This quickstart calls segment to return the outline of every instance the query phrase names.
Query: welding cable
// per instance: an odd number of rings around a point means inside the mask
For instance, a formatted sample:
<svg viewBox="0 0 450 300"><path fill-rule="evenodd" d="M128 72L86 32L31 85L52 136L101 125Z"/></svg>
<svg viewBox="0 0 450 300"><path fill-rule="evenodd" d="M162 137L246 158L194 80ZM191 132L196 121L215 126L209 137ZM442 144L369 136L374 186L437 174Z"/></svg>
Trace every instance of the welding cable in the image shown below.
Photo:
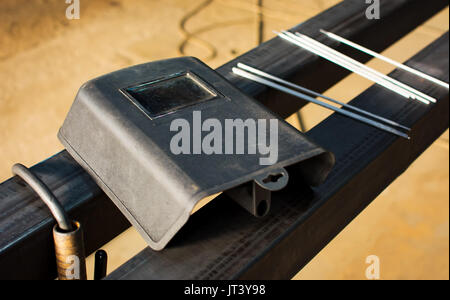
<svg viewBox="0 0 450 300"><path fill-rule="evenodd" d="M181 55L185 55L185 49L188 44L192 42L206 49L210 52L208 57L204 60L211 60L217 56L217 49L212 45L208 42L198 37L194 34L190 32L186 29L186 25L189 20L195 16L200 12L207 7L212 4L213 0L205 0L186 14L181 20L179 24L179 30L182 35L184 39L178 47L178 50Z"/></svg>

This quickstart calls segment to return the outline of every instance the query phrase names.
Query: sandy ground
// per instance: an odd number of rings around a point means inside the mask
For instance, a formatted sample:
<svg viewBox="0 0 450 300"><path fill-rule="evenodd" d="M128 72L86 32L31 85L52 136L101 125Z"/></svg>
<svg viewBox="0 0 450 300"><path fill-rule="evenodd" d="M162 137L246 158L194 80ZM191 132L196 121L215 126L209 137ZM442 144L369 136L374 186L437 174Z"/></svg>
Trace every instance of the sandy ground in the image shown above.
<svg viewBox="0 0 450 300"><path fill-rule="evenodd" d="M257 8L255 0L184 1L180 0L111 0L81 1L81 20L68 20L65 16L66 4L59 0L2 0L0 7L0 181L10 178L10 166L17 161L30 166L63 149L55 136L80 85L91 78L131 65L174 56L191 55L201 58L211 66L216 67L258 44L258 13L263 13L265 25L264 40L273 37L272 30L290 27L311 17L339 1L333 0L264 0L264 9ZM448 131L414 163L411 168L384 192L309 264L294 278L299 279L365 279L366 261L367 255L377 255L381 260L381 279L449 279L448 219L449 174ZM387 50L385 54L401 61L408 59L448 29L448 8ZM130 229L105 247L110 255L109 271L113 270L146 245L134 230ZM329 96L348 101L372 84L352 74L327 92ZM311 128L329 114L324 110L308 105L302 111L307 128ZM370 65L384 72L392 70L391 66L372 60ZM291 123L296 124L296 118L290 118ZM88 259L90 271L93 259Z"/></svg>

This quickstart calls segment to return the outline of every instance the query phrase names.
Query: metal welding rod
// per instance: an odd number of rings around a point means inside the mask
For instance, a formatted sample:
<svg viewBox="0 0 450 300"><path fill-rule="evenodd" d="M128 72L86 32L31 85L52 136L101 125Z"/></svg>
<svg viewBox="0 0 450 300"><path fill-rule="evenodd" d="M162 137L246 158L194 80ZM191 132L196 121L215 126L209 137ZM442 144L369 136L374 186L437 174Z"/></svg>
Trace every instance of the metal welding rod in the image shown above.
<svg viewBox="0 0 450 300"><path fill-rule="evenodd" d="M311 47L315 47L319 49L329 56L333 59L339 59L364 71L375 76L381 80L394 85L410 94L410 98L415 99L427 104L431 102L435 103L437 100L409 86L398 81L375 70L345 55L313 39L301 34L297 33L294 36L292 33L288 33L293 36L292 37L302 41L307 44Z"/></svg>
<svg viewBox="0 0 450 300"><path fill-rule="evenodd" d="M410 98L418 100L428 104L431 102L435 103L437 101L435 99L415 89L373 69L343 54L305 35L298 33L294 35L292 33L288 33L293 39L301 40L309 46L320 50L330 57L335 59L339 59L364 71L375 76L381 80L398 87L399 89L403 90L410 95Z"/></svg>
<svg viewBox="0 0 450 300"><path fill-rule="evenodd" d="M408 135L400 131L388 126L373 120L367 118L349 111L338 108L329 104L286 87L256 75L250 73L244 70L234 67L232 70L235 74L248 79L270 87L294 96L309 102L314 103L321 106L351 118L367 124L377 128L391 133L407 139L410 139Z"/></svg>
<svg viewBox="0 0 450 300"><path fill-rule="evenodd" d="M436 100L412 88L405 85L358 62L353 60L349 61L350 58L344 56L340 53L331 48L325 49L326 46L319 43L321 46L314 44L304 38L285 31L285 33L278 34L280 37L289 41L307 50L347 69L377 83L384 87L405 97L415 99L425 104L430 104L430 102L436 102Z"/></svg>
<svg viewBox="0 0 450 300"><path fill-rule="evenodd" d="M326 35L330 38L347 45L358 50L374 57L378 58L399 68L423 78L439 85L448 89L450 84L443 81L422 72L418 70L405 65L396 61L376 52L362 46L346 39L333 33L321 29L320 32Z"/></svg>
<svg viewBox="0 0 450 300"><path fill-rule="evenodd" d="M394 79L359 62L321 43L305 35L298 33L294 34L301 39L305 40L309 43L324 50L325 51L330 52L336 56L341 58L358 67L365 70L402 88L412 93L417 96L436 104L437 100L436 99L422 92L418 91L418 90L399 81Z"/></svg>
<svg viewBox="0 0 450 300"><path fill-rule="evenodd" d="M405 130L410 131L411 129L396 122L385 118L354 106L334 99L311 90L301 86L285 80L260 70L249 66L242 63L238 63L238 68L245 70L256 75L258 75L279 83L283 84L290 87L302 92L307 93L316 97L324 98L325 99L336 104L342 105L344 107L360 113L365 115L396 127L401 128Z"/></svg>
<svg viewBox="0 0 450 300"><path fill-rule="evenodd" d="M358 67L336 57L330 57L330 53L325 52L321 49L305 46L302 42L297 39L298 37L294 35L290 36L284 33L278 33L279 37L286 40L315 54L321 56L321 57L341 66L342 67L362 76L406 98L414 98L413 94L404 90L397 86L378 77L373 74L367 72ZM425 101L424 104L429 104L429 101Z"/></svg>

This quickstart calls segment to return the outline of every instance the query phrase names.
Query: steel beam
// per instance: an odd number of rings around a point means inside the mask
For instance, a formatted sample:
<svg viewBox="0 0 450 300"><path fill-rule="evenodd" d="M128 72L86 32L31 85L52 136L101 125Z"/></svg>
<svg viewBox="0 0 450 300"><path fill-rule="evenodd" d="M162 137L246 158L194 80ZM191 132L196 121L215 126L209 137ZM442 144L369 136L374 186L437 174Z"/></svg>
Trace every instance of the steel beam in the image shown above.
<svg viewBox="0 0 450 300"><path fill-rule="evenodd" d="M192 217L187 225L164 252L154 252L148 247L108 277L111 279L290 279L324 247L397 177L437 138L449 127L449 95L447 90L402 71L393 71L392 77L416 87L439 99L436 105L427 106L416 101L408 100L380 86L373 86L352 101L353 105L387 116L412 128L410 141L392 135L335 113L306 134L336 155L336 166L325 183L316 189L310 189L298 178L291 178L288 188L273 195L271 212L263 219L251 218L223 195L208 205ZM420 66L422 70L447 82L449 78L449 41L447 33L408 62L409 67Z"/></svg>
<svg viewBox="0 0 450 300"><path fill-rule="evenodd" d="M57 277L51 235L51 229L54 223L49 213L28 187L24 186L18 178L14 177L0 185L0 279L49 279ZM361 0L347 0L294 28L315 37L319 28L332 29L339 34L376 51L382 51L436 13L448 5L447 1L439 0L426 1L416 0L386 0L381 2L382 20L367 20L364 13L367 6ZM32 168L50 187L68 210L71 217L82 222L86 233L86 249L89 254L128 228L129 224L112 203L93 182L89 176L63 151L37 165ZM284 117L293 113L304 104L287 96L269 91L251 82L237 78L231 74L230 69L238 60L266 70L281 77L291 80L318 91L324 91L349 74L305 52L274 38L217 70L249 95L256 97L275 112ZM314 134L321 126L330 121L326 121L308 134L326 147L319 132ZM344 51L366 62L370 57L358 53ZM228 224L219 235L229 232L234 226ZM289 53L297 63L282 58ZM391 181L388 173L384 182L383 188ZM330 223L329 227L335 225L337 234L340 225ZM383 32L383 39L378 38L377 32ZM357 145L351 141L349 145ZM329 136L324 133L323 137Z"/></svg>

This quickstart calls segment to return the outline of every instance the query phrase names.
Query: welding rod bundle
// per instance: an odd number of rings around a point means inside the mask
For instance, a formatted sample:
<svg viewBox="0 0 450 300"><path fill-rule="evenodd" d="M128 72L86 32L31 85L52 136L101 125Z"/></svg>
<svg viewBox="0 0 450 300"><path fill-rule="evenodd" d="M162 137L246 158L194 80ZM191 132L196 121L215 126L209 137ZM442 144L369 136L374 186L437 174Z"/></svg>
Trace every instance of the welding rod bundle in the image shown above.
<svg viewBox="0 0 450 300"><path fill-rule="evenodd" d="M394 60L362 46L355 43L333 33L321 29L320 32L326 35L330 38L341 43L343 43L349 46L362 52L384 61L399 68L422 78L432 82L445 88L449 89L449 84L443 81L422 72L400 63Z"/></svg>
<svg viewBox="0 0 450 300"><path fill-rule="evenodd" d="M240 63L233 69L233 73L240 76L278 90L291 95L326 108L343 115L380 129L386 131L404 138L409 139L409 136L405 133L393 127L409 131L410 129L396 122L374 114L356 107L352 105L344 103L313 91L282 79L273 75L244 64ZM323 98L333 103L338 104L347 109L337 107L312 97L313 96Z"/></svg>
<svg viewBox="0 0 450 300"><path fill-rule="evenodd" d="M417 100L425 104L435 103L436 99L425 94L407 85L377 71L343 54L303 34L298 33L294 34L286 31L281 32L283 33L278 33L279 37L288 41L300 47L336 64L344 68L376 83L404 97Z"/></svg>
<svg viewBox="0 0 450 300"><path fill-rule="evenodd" d="M408 135L400 130L411 131L408 127L402 125L396 122L361 109L357 107L336 100L308 89L247 65L240 63L232 70L235 74L294 96L304 100L321 106L364 123L405 138L409 139ZM436 103L436 99L412 87L381 73L303 34L284 31L280 33L275 32L281 38L361 76L378 84L406 98L417 100L427 105L431 103ZM401 69L448 89L449 84L413 68L407 66L339 36L321 29L321 33L334 40L345 44L358 50L389 63ZM342 108L337 107L312 97L322 98L336 104L340 105Z"/></svg>

